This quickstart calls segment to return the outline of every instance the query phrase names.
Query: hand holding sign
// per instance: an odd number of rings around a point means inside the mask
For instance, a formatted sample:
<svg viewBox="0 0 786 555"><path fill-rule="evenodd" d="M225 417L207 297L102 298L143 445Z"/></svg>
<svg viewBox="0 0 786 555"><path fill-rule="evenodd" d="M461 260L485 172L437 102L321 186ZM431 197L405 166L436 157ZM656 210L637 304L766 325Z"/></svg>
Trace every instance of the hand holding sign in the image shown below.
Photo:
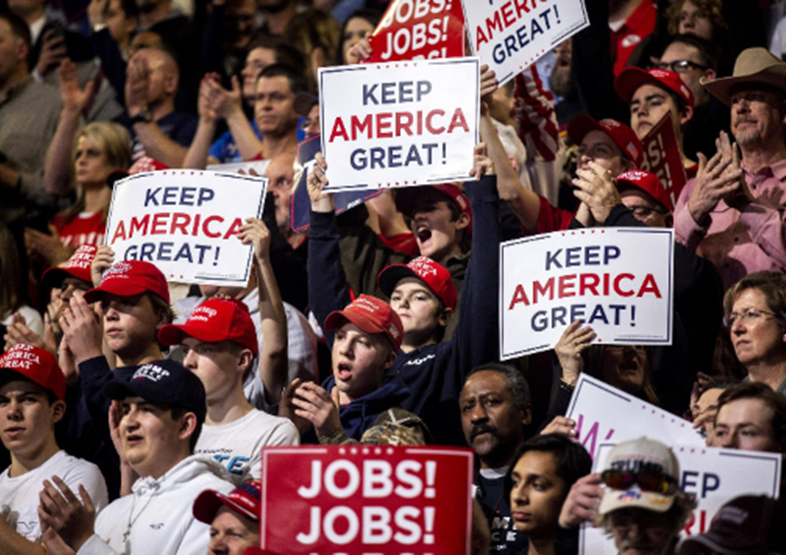
<svg viewBox="0 0 786 555"><path fill-rule="evenodd" d="M361 38L347 53L347 65L354 65L365 61L372 56L373 50L369 41L368 38Z"/></svg>
<svg viewBox="0 0 786 555"><path fill-rule="evenodd" d="M613 207L621 203L621 198L614 181L611 172L595 162L590 162L590 168L586 170L578 169L577 178L573 179L573 184L579 188L574 191L574 195L588 206L595 220L602 224Z"/></svg>
<svg viewBox="0 0 786 555"><path fill-rule="evenodd" d="M314 164L309 172L307 180L308 193L311 200L312 210L315 212L329 213L334 211L333 194L325 192L324 188L328 186L329 182L325 174L327 167L327 162L319 151L315 156L316 165Z"/></svg>
<svg viewBox="0 0 786 555"><path fill-rule="evenodd" d="M584 365L581 353L587 349L596 337L595 333L590 326L586 326L582 327L582 323L579 319L569 325L555 346L554 349L562 369L562 380L568 384L575 386L579 376L584 369Z"/></svg>
<svg viewBox="0 0 786 555"><path fill-rule="evenodd" d="M100 286L103 274L106 270L110 268L114 261L115 252L107 245L100 245L97 250L95 257L91 264L91 277L94 287Z"/></svg>

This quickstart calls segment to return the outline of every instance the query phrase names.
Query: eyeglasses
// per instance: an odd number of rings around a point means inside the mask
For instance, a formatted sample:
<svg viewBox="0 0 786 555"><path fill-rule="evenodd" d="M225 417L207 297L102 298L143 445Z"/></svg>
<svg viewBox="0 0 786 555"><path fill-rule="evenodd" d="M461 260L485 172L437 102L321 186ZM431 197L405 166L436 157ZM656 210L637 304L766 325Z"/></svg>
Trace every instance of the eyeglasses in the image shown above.
<svg viewBox="0 0 786 555"><path fill-rule="evenodd" d="M677 489L677 484L674 478L665 474L659 473L634 473L615 470L606 470L601 474L601 478L606 485L613 489L625 491L630 489L634 484L638 484L642 491L651 492L662 494L673 494Z"/></svg>
<svg viewBox="0 0 786 555"><path fill-rule="evenodd" d="M647 218L654 213L662 215L665 215L667 212L655 208L643 206L633 206L628 209L638 218Z"/></svg>
<svg viewBox="0 0 786 555"><path fill-rule="evenodd" d="M657 64L658 69L670 70L676 73L687 73L692 68L703 70L709 69L709 67L694 63L688 60L677 60L672 62L661 62Z"/></svg>
<svg viewBox="0 0 786 555"><path fill-rule="evenodd" d="M744 322L748 323L752 323L757 320L762 318L766 315L776 317L778 316L774 313L754 308L748 308L740 312L733 312L724 316L723 322L726 327L732 327L737 320L740 319Z"/></svg>

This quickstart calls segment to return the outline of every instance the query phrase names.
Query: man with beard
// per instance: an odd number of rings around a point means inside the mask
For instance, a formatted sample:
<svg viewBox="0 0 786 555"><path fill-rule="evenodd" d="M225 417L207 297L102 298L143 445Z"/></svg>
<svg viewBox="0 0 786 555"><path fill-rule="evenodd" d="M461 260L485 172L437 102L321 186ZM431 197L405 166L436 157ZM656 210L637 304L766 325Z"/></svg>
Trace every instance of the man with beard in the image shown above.
<svg viewBox="0 0 786 555"><path fill-rule="evenodd" d="M549 86L555 97L555 103L554 107L558 120L563 126L585 111L578 96L578 92L574 82L571 69L572 55L572 38L568 38L555 48L556 59L551 73L549 77Z"/></svg>
<svg viewBox="0 0 786 555"><path fill-rule="evenodd" d="M487 363L472 370L466 380L459 399L462 427L467 443L474 451L480 466L476 475L476 498L481 504L488 519L491 533L491 551L495 553L520 553L528 544L526 536L517 532L511 517L509 503L504 494L504 477L518 450L525 439L525 430L531 420L529 387L522 374L514 368L499 363Z"/></svg>
<svg viewBox="0 0 786 555"><path fill-rule="evenodd" d="M783 207L786 175L786 65L762 48L751 48L742 52L737 59L732 77L703 82L705 88L722 102L731 107L731 131L738 145L731 145L727 135L722 132L718 152L708 161L700 154L700 166L695 180L690 181L682 191L675 212L675 234L678 241L716 264L727 288L749 273L763 270L782 271L786 268L786 246L784 242Z"/></svg>

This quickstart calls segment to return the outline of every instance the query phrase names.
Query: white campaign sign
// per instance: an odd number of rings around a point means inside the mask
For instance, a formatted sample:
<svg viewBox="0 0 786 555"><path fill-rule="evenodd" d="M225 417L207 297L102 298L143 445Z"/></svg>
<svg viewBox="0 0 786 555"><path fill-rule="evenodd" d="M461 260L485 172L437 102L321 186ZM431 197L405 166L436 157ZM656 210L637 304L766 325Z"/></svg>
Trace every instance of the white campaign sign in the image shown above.
<svg viewBox="0 0 786 555"><path fill-rule="evenodd" d="M580 320L591 326L597 335L596 343L670 345L672 339L673 229L633 228L595 228L554 232L505 242L500 245L500 351L503 360L550 349L556 344L567 326L573 321Z"/></svg>
<svg viewBox="0 0 786 555"><path fill-rule="evenodd" d="M597 447L602 443L611 442L615 443L641 437L643 429L647 436L667 444L677 444L699 447L704 446L704 440L692 427L691 423L623 391L585 374L581 374L575 388L566 416L577 423L578 439L591 455L596 459Z"/></svg>
<svg viewBox="0 0 786 555"><path fill-rule="evenodd" d="M589 25L589 20L583 0L463 0L466 24L470 37L473 52L496 73L501 85L510 80L560 43Z"/></svg>
<svg viewBox="0 0 786 555"><path fill-rule="evenodd" d="M479 63L476 57L368 64L320 69L321 148L328 165L327 174L332 192L422 185L469 179L474 146L478 141L479 93Z"/></svg>
<svg viewBox="0 0 786 555"><path fill-rule="evenodd" d="M708 531L712 519L723 504L740 495L765 495L778 498L781 469L781 459L780 454L705 447L682 446L677 444L669 444L677 457L680 467L680 487L684 491L695 495L698 505L691 516L682 535L694 535ZM584 525L581 534L579 553L583 555L616 555L618 552L612 539L599 528ZM595 471L600 472L613 444L602 444L599 448L595 463ZM640 428L648 431L645 425Z"/></svg>
<svg viewBox="0 0 786 555"><path fill-rule="evenodd" d="M105 243L114 249L116 260L144 260L155 264L170 281L231 286L247 285L253 255L252 245L243 246L235 235L247 217L261 217L267 183L266 178L191 170L167 170L133 175L116 183L107 219Z"/></svg>

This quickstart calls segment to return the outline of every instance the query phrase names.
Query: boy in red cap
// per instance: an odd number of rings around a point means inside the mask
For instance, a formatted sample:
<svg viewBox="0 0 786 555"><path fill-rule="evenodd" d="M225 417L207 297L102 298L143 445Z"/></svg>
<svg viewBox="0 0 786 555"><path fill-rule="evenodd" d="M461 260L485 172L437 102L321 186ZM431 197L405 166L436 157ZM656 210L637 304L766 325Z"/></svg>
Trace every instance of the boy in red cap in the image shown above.
<svg viewBox="0 0 786 555"><path fill-rule="evenodd" d="M391 298L391 306L401 319L404 331L400 349L389 374L400 378L411 392L401 403L402 408L419 416L433 434L436 444L465 445L459 415L458 400L465 376L475 366L498 358L498 324L497 320L499 248L498 196L495 176L486 176L478 182L466 185L472 213L472 251L461 293L462 317L455 316L458 298L449 267L422 256L406 265L398 264L388 265L378 276L378 290ZM341 261L332 195L322 190L329 185L323 171L326 166L317 164L310 173L307 181L312 202L309 255L309 296L315 316L321 322L333 311L349 302L350 294ZM431 246L436 227L424 223L432 237L424 236L421 244ZM399 194L430 194L427 187L410 190L398 189ZM448 340L446 331L451 320L456 320L455 332ZM466 230L470 221L468 214L455 220ZM440 204L447 201L439 201L436 206L442 220L448 218ZM326 333L328 344L332 342L332 334ZM420 222L419 216L414 214L415 221Z"/></svg>
<svg viewBox="0 0 786 555"><path fill-rule="evenodd" d="M402 321L388 303L374 297L362 295L342 310L331 312L324 321L324 331L335 331L335 338L332 344L332 375L327 378L321 387L311 382L302 383L297 379L286 389L281 407L282 413L297 421L298 417L312 423L321 443L344 443L347 439L359 441L365 431L374 425L381 413L393 409L402 418L410 418L415 416L396 408L410 393L401 379L387 375L402 344L404 333Z"/></svg>
<svg viewBox="0 0 786 555"><path fill-rule="evenodd" d="M251 406L243 391L244 376L256 370L253 364L259 354L260 373L264 375L272 366L285 364L278 372L286 375L286 357L276 352L274 337L266 337L261 355L258 351L256 330L247 308L242 302L234 299L212 298L199 305L184 324L168 324L159 331L159 339L163 345L180 345L184 353L183 365L201 379L206 391L207 417L194 452L212 456L237 478L259 477L261 473L261 447L269 445L295 445L300 442L296 427L288 419L270 415Z"/></svg>
<svg viewBox="0 0 786 555"><path fill-rule="evenodd" d="M251 480L245 482L227 495L214 490L204 490L193 503L193 514L195 519L210 525L210 542L207 555L244 555L249 547L259 547L259 535L260 529L259 518L261 507L261 485L259 480Z"/></svg>
<svg viewBox="0 0 786 555"><path fill-rule="evenodd" d="M671 117L678 146L683 154L683 162L686 168L695 171L695 162L684 157L683 138L687 124L693 118L694 101L693 94L677 73L669 70L654 68L647 71L634 67L623 70L617 77L614 84L615 90L621 99L631 106L631 127L641 140L667 115Z"/></svg>
<svg viewBox="0 0 786 555"><path fill-rule="evenodd" d="M4 554L43 554L47 552L41 544L42 533L38 515L39 495L43 481L55 475L75 491L87 491L99 510L107 504L106 484L98 467L84 460L73 457L60 449L55 438L54 424L62 419L65 411L65 378L53 355L45 350L29 344L16 344L0 358L0 440L11 453L12 463L0 476L0 552Z"/></svg>

